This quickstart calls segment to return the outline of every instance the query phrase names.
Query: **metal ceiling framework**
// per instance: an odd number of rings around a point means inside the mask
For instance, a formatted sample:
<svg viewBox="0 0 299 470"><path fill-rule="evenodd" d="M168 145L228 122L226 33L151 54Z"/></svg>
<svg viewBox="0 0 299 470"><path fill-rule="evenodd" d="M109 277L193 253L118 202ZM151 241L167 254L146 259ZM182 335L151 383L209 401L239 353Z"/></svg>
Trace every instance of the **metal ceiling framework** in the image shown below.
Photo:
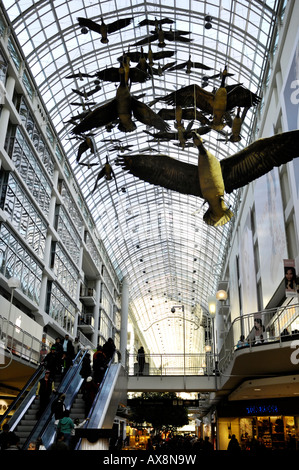
<svg viewBox="0 0 299 470"><path fill-rule="evenodd" d="M144 94L142 101L148 104L157 98L189 84L201 85L203 76L219 73L226 66L234 76L228 79L227 84L240 83L261 96L263 81L278 34L277 24L282 12L284 2L277 0L222 0L218 1L186 0L141 1L119 0L2 0L41 95L94 219L101 238L121 279L126 276L130 287L130 315L149 351L155 353L178 353L183 351L182 330L182 310L184 310L187 342L186 353L202 352L204 340L199 326L207 308L208 296L215 293L221 270L223 248L233 222L217 228L205 225L202 218L206 208L202 200L192 196L187 196L150 185L128 174L114 164L118 154L104 139L120 139L123 145L132 145L132 153L150 152L165 154L189 163L197 164L197 151L194 147L179 148L176 141L153 141L143 130L155 132L153 128L148 129L138 121L135 132L122 133L115 127L109 132L104 128L96 129L97 155L86 153L81 158L82 163L98 162L99 166L89 168L75 163L79 141L70 140L72 125L67 122L84 108L70 104L79 100L71 89L90 90L95 86L93 80L65 79L69 75L79 71L91 74L118 64L117 58L125 51L141 51L132 44L151 33L152 26L138 26L141 20L169 17L174 21L172 28L189 32L190 43L168 42L164 50L174 51L173 58L160 60L161 67L169 61L183 62L190 58L211 67L210 71L193 69L190 75L185 70L167 71L141 84L132 83L131 93L135 95ZM234 153L254 139L256 109L252 107L247 114L242 129L241 143L223 142L215 130L203 136L207 148L221 159ZM109 44L101 44L99 34L91 31L83 35L76 17L84 17L100 22L102 16L106 23L129 17L134 18L130 25L108 36ZM100 90L90 98L100 105L115 97L116 83L102 82ZM101 180L96 191L91 194L98 173L105 162L107 155L116 175L116 181ZM226 196L226 202L233 208L238 205L238 193ZM220 78L209 80L208 91L220 85ZM212 29L205 28L206 15L211 16ZM173 305L185 306L172 315L170 310ZM158 101L152 107L156 112L165 106ZM160 50L154 41L151 46L154 53Z"/></svg>

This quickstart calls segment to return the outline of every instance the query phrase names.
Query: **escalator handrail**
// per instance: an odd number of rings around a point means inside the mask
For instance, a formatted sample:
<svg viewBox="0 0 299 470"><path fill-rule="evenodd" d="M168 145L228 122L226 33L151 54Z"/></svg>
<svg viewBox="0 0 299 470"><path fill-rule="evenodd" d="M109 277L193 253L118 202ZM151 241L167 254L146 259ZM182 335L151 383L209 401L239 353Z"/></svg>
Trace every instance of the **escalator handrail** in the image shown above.
<svg viewBox="0 0 299 470"><path fill-rule="evenodd" d="M111 360L108 362L106 370L94 400L85 422L83 426L82 425L82 429L87 429L89 422L90 419L96 406L97 402L99 398L104 385L104 383L106 379L111 365L112 365L113 359L109 359ZM76 445L76 446L75 450L79 450L82 440L81 436Z"/></svg>
<svg viewBox="0 0 299 470"><path fill-rule="evenodd" d="M37 380L42 374L44 370L44 367L42 363L41 363L34 373L30 378L23 388L21 390L17 396L9 406L3 415L1 415L0 426L2 425L2 424L6 419L9 415L9 414L16 406L20 400L24 398L24 396L27 392L28 388L37 381Z"/></svg>
<svg viewBox="0 0 299 470"><path fill-rule="evenodd" d="M89 420L86 422L84 427L87 427L89 423L89 421L91 417L98 401L106 379L108 374L108 372L112 364L113 359L110 359L109 364L108 362L107 367L105 373L98 390L92 405L88 415L88 418Z"/></svg>
<svg viewBox="0 0 299 470"><path fill-rule="evenodd" d="M68 372L63 379L56 392L51 398L51 399L41 418L37 422L31 431L25 442L22 447L22 450L26 450L40 424L41 419L47 417L39 433L41 437L44 433L51 420L52 416L52 407L53 403L56 399L61 393L66 393L68 388L70 385L74 377L78 372L82 363L82 361L87 351L79 351L76 357L73 362L73 366L76 364L78 366L76 367L71 367ZM78 359L78 365L76 363Z"/></svg>

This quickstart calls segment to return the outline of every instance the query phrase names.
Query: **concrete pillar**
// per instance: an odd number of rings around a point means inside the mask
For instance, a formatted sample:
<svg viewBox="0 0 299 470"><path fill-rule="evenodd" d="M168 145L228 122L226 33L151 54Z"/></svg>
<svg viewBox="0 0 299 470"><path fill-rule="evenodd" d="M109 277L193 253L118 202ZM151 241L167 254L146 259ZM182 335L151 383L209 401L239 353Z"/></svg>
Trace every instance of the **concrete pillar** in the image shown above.
<svg viewBox="0 0 299 470"><path fill-rule="evenodd" d="M1 113L0 122L0 127L1 131L0 136L0 148L4 147L5 138L9 121L10 112L8 108L4 105ZM13 77L9 76L6 82L5 93L7 97L12 98L13 96L15 84L15 80Z"/></svg>
<svg viewBox="0 0 299 470"><path fill-rule="evenodd" d="M101 285L101 279L100 277L96 280L95 291L95 304L93 312L94 318L94 331L92 339L92 341L95 347L97 347L98 343L99 329L99 317L100 305Z"/></svg>
<svg viewBox="0 0 299 470"><path fill-rule="evenodd" d="M128 283L125 277L122 284L122 290L121 313L121 324L120 341L121 363L124 367L126 364L127 341L128 318L129 302L129 288Z"/></svg>

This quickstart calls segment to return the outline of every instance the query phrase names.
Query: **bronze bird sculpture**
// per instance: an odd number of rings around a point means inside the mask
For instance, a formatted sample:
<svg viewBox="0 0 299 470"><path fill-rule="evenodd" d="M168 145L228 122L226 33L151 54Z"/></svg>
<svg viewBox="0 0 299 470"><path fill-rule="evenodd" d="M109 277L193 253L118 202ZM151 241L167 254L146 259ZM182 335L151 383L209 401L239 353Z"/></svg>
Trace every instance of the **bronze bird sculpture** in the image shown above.
<svg viewBox="0 0 299 470"><path fill-rule="evenodd" d="M76 73L69 75L64 78L68 79L77 78L81 81L83 81L85 77L86 78L94 78L96 75L93 74L93 75L86 73L82 73L79 69L78 73Z"/></svg>
<svg viewBox="0 0 299 470"><path fill-rule="evenodd" d="M83 91L76 89L72 89L73 92L87 100L88 98L96 93L101 90L101 86L97 85L96 86L96 87L89 91L85 91L85 88Z"/></svg>
<svg viewBox="0 0 299 470"><path fill-rule="evenodd" d="M151 76L146 72L137 67L129 67L130 64L126 64L129 68L128 69L128 81L135 83L143 83L147 81ZM120 71L120 67L110 67L97 72L96 71L96 75L100 80L112 82L119 82Z"/></svg>
<svg viewBox="0 0 299 470"><path fill-rule="evenodd" d="M147 44L158 40L158 47L163 48L167 46L165 40L172 42L172 41L189 43L193 40L184 36L190 34L190 32L183 31L179 30L174 30L164 31L161 24L159 26L157 31L152 31L150 35L138 41L133 45L137 46Z"/></svg>
<svg viewBox="0 0 299 470"><path fill-rule="evenodd" d="M210 80L217 78L223 79L223 72L219 72L219 73L210 76L204 75L202 78L202 88L208 86ZM224 68L226 77L231 77L235 75L232 73L228 73L226 68Z"/></svg>
<svg viewBox="0 0 299 470"><path fill-rule="evenodd" d="M181 70L185 68L186 68L186 73L189 74L191 73L191 69L193 68L207 70L211 70L211 67L209 67L204 64L199 62L195 62L191 61L191 55L189 55L189 59L186 61L176 65L170 68L169 71Z"/></svg>
<svg viewBox="0 0 299 470"><path fill-rule="evenodd" d="M114 177L117 190L118 193L118 191L115 174L112 167L110 163L109 164L108 156L106 156L106 161L103 167L100 171L96 179L94 187L91 193L92 194L94 193L96 189L101 178L105 178L107 181L111 181Z"/></svg>
<svg viewBox="0 0 299 470"><path fill-rule="evenodd" d="M194 106L203 112L213 116L213 127L217 130L222 129L226 123L221 121L227 111L231 111L236 107L250 107L259 103L260 99L257 95L239 84L226 86L222 86L215 92L209 92L195 84L193 85L189 85L169 94L165 97L159 98L160 101L163 101L170 105L179 105L183 107L189 107Z"/></svg>
<svg viewBox="0 0 299 470"><path fill-rule="evenodd" d="M182 110L181 106L177 106L175 112L175 118L174 126L177 130L178 136L178 140L180 144L180 145L184 150L187 139L187 136L191 129L193 125L193 121L190 121L186 130L185 128L182 121Z"/></svg>
<svg viewBox="0 0 299 470"><path fill-rule="evenodd" d="M145 73L149 73L150 71L150 66L148 62L147 58L144 53L143 47L141 47L141 54L140 54L138 62L136 67L141 70ZM129 55L130 57L130 54Z"/></svg>
<svg viewBox="0 0 299 470"><path fill-rule="evenodd" d="M217 139L218 141L227 142L238 142L242 139L240 134L242 125L245 118L248 110L250 108L244 108L244 109L241 115L241 110L242 109L238 108L236 114L232 120L231 129L231 133L226 135L224 139Z"/></svg>
<svg viewBox="0 0 299 470"><path fill-rule="evenodd" d="M158 64L158 67L151 67L151 71L153 75L157 75L162 76L166 70L170 70L170 68L174 66L176 62L177 61L173 61L175 62L167 63L161 66L162 65Z"/></svg>
<svg viewBox="0 0 299 470"><path fill-rule="evenodd" d="M135 98L131 94L128 86L125 81L125 75L123 69L120 68L120 83L117 89L116 97L105 104L96 108L90 113L77 125L73 128L72 133L76 134L76 135L84 133L94 128L105 126L117 120L119 121L118 128L123 132L133 132L136 128L136 124L132 121L132 117L146 125L150 126L163 131L167 130L169 126L166 122L146 105Z"/></svg>
<svg viewBox="0 0 299 470"><path fill-rule="evenodd" d="M198 165L182 162L165 155L147 155L143 154L119 156L116 163L133 175L149 183L185 194L197 196L205 199L209 206L203 218L208 225L217 226L223 225L229 221L233 215L229 208L224 204L224 193L228 194L246 185L279 166L299 157L298 141L299 137L299 130L296 130L275 135L271 137L259 139L233 155L225 158L220 161L204 147L200 135L194 132L194 143L198 150Z"/></svg>
<svg viewBox="0 0 299 470"><path fill-rule="evenodd" d="M82 141L79 146L78 148L76 160L77 163L80 163L81 156L87 151L88 151L89 149L91 154L95 154L96 150L96 145L95 141L93 137L94 134L91 134L87 135L83 135L77 136L75 137L79 139Z"/></svg>
<svg viewBox="0 0 299 470"><path fill-rule="evenodd" d="M84 34L91 30L101 35L101 42L105 44L109 42L107 35L115 32L127 26L132 22L133 18L128 18L117 20L107 25L101 17L101 23L99 24L87 18L82 17L78 17L77 20L81 28L81 32Z"/></svg>
<svg viewBox="0 0 299 470"><path fill-rule="evenodd" d="M148 60L149 65L152 65L154 61L172 57L175 53L175 51L164 51L152 52L149 44L149 52L147 53L143 51L143 53L140 51L134 51L136 52L129 51L125 53L117 59L121 64L123 62L125 57L129 56L131 62L138 63L142 54L143 54L144 58Z"/></svg>
<svg viewBox="0 0 299 470"><path fill-rule="evenodd" d="M87 163L83 162L79 162L77 163L81 166L85 166L89 169L93 167L94 166L99 166L100 163L98 162L92 163L88 161Z"/></svg>
<svg viewBox="0 0 299 470"><path fill-rule="evenodd" d="M121 152L122 153L126 151L130 151L133 146L132 145L128 145L118 144L116 145L115 145L109 148L110 151L114 151L116 150Z"/></svg>
<svg viewBox="0 0 299 470"><path fill-rule="evenodd" d="M174 22L174 20L168 18L164 18L159 20L157 18L153 19L155 20L145 19L138 23L138 26L143 26L147 25L154 26L157 31L160 25L169 24L173 24Z"/></svg>

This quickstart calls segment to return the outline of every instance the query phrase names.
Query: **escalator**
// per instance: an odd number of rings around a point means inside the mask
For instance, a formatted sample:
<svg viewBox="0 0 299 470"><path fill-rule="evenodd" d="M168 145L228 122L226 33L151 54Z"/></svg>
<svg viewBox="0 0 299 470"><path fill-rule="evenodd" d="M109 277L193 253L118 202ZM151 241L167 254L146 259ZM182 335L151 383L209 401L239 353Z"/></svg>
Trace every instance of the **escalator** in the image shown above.
<svg viewBox="0 0 299 470"><path fill-rule="evenodd" d="M31 442L35 442L40 436L44 446L48 449L53 442L56 434L55 418L52 412L52 407L53 403L59 395L63 393L65 396L64 404L67 409L71 408L83 383L83 379L80 374L83 359L87 351L79 352L74 361L72 366L66 373L57 389L57 393L53 395L43 415L31 430L26 439L22 447L23 450L26 450Z"/></svg>
<svg viewBox="0 0 299 470"><path fill-rule="evenodd" d="M17 425L23 417L26 417L27 421L24 425L24 430L19 434L21 446L25 441L24 433L30 430L26 428L32 426L36 423L37 404L35 403L35 391L38 383L44 374L44 366L40 365L7 409L3 415L1 415L0 426L4 423L8 421L9 423L10 430L16 432Z"/></svg>
<svg viewBox="0 0 299 470"><path fill-rule="evenodd" d="M76 430L76 435L78 439L76 450L87 450L94 447L96 442L103 449L101 441L108 443L110 438L115 438L114 420L120 403L125 403L127 398L127 376L121 363L111 363L106 372L89 413L88 419L83 427Z"/></svg>
<svg viewBox="0 0 299 470"><path fill-rule="evenodd" d="M65 403L66 408L70 408L74 400L77 395L83 381L80 372L83 358L87 351L79 352L70 368L62 378L58 375L55 379L55 387L56 393L53 394L47 407L41 417L37 420L36 415L39 407L38 400L36 396L36 390L38 382L44 375L45 371L42 365L35 372L23 389L10 406L2 417L1 423L5 421L12 413L9 423L10 430L14 432L20 439L20 448L25 451L28 447L30 442L34 442L47 431L45 438L51 442L54 438L55 434L54 419L52 416L52 405L57 396L62 393L66 394Z"/></svg>
<svg viewBox="0 0 299 470"><path fill-rule="evenodd" d="M83 381L80 372L85 351L77 354L72 366L67 372L61 381L55 384L56 393L52 395L51 399L42 416L37 421L36 416L38 408L38 399L36 399L36 390L38 382L43 376L45 371L43 366L40 366L2 418L2 423L13 412L12 416L9 421L10 430L15 432L20 438L20 449L27 450L30 442L36 442L38 438L42 439L43 445L48 449L54 441L56 434L55 418L52 412L52 406L54 401L61 393L65 394L64 406L70 410L70 416L74 421L77 417L81 423L85 418L85 405L81 391ZM127 389L127 377L124 372L123 366L119 363L110 363L107 369L89 413L88 418L84 426L76 431L78 442L75 450L80 450L88 447L88 441L103 437L113 437L113 424L119 403L126 401Z"/></svg>

